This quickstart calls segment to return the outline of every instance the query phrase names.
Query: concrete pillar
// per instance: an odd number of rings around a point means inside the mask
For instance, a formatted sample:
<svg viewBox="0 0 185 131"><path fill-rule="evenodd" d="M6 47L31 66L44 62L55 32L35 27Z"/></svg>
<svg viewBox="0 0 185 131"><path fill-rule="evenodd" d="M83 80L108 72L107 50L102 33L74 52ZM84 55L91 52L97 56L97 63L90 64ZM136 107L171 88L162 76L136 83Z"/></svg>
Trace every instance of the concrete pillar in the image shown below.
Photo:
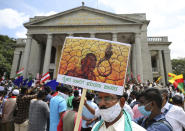
<svg viewBox="0 0 185 131"><path fill-rule="evenodd" d="M52 34L48 34L47 39L46 48L44 62L43 73L47 73L49 71L50 61L51 53L52 45L52 41L53 37Z"/></svg>
<svg viewBox="0 0 185 131"><path fill-rule="evenodd" d="M140 75L141 80L143 83L143 72L142 65L143 67L142 63L141 50L141 40L140 35L138 32L135 36L136 51L136 65L137 75Z"/></svg>
<svg viewBox="0 0 185 131"><path fill-rule="evenodd" d="M113 33L112 36L112 41L117 41L117 33Z"/></svg>
<svg viewBox="0 0 185 131"><path fill-rule="evenodd" d="M162 67L164 67L162 58L162 54L161 50L158 51L159 61L159 66L160 72L160 76L162 76L162 81L164 85L165 83L165 79L164 72L164 68Z"/></svg>
<svg viewBox="0 0 185 131"><path fill-rule="evenodd" d="M18 66L17 68L19 59L20 55L19 57L20 52L16 51L14 51L14 55L12 65L10 78L14 78L16 75L17 70Z"/></svg>
<svg viewBox="0 0 185 131"><path fill-rule="evenodd" d="M168 77L168 73L171 73L172 71L171 61L170 56L170 50L166 50L162 51L164 52L164 58L165 64L166 74L165 75L167 79Z"/></svg>
<svg viewBox="0 0 185 131"><path fill-rule="evenodd" d="M132 69L133 77L136 78L136 44L132 44L132 55L131 53L132 57Z"/></svg>
<svg viewBox="0 0 185 131"><path fill-rule="evenodd" d="M29 59L31 47L32 40L32 36L29 34L27 34L27 37L26 44L24 52L23 65L24 70L23 75L24 78L27 78L28 66Z"/></svg>
<svg viewBox="0 0 185 131"><path fill-rule="evenodd" d="M95 33L90 33L90 38L95 38Z"/></svg>

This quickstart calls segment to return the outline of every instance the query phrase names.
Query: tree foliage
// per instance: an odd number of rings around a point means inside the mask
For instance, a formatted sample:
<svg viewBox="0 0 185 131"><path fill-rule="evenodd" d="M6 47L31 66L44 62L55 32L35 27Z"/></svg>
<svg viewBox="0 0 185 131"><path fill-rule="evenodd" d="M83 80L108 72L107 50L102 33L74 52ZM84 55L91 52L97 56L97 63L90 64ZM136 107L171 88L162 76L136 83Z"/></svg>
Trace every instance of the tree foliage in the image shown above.
<svg viewBox="0 0 185 131"><path fill-rule="evenodd" d="M173 73L178 75L183 74L184 77L185 75L185 58L181 58L179 59L175 59L171 60Z"/></svg>
<svg viewBox="0 0 185 131"><path fill-rule="evenodd" d="M6 75L9 76L11 71L12 61L13 61L13 57L15 46L15 41L16 43L15 39L11 38L7 37L9 36L0 35L0 76L2 76L5 71L6 73Z"/></svg>

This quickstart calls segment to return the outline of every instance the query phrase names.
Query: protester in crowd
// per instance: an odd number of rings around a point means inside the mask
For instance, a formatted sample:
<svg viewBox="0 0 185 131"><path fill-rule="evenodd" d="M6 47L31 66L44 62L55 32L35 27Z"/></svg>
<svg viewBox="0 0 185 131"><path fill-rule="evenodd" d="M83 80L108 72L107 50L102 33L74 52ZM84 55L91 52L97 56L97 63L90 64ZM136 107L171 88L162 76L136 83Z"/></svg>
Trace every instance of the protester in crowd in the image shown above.
<svg viewBox="0 0 185 131"><path fill-rule="evenodd" d="M180 107L184 108L184 102L182 97L178 95L176 95L172 97L172 104Z"/></svg>
<svg viewBox="0 0 185 131"><path fill-rule="evenodd" d="M164 114L161 114L162 102L162 98L160 93L158 89L156 88L147 88L143 93L140 99L140 103L138 108L139 110L144 116L134 120L137 123L149 131L172 131L172 128L168 121L165 118Z"/></svg>
<svg viewBox="0 0 185 131"><path fill-rule="evenodd" d="M16 105L16 96L19 95L19 91L18 89L14 89L11 94L12 94L10 98L8 98L4 105L2 115L2 124L1 131L14 131L14 116Z"/></svg>
<svg viewBox="0 0 185 131"><path fill-rule="evenodd" d="M68 89L71 88L67 85L63 84L62 87L60 86L57 87L58 91L58 94L50 100L50 131L57 131L57 126L62 115L67 109L67 100L69 93L70 90Z"/></svg>
<svg viewBox="0 0 185 131"><path fill-rule="evenodd" d="M29 95L30 92L36 88L31 88L29 91L27 87L22 87L21 90L20 95L17 96L17 100L16 101L17 105L16 110L15 119L14 121L15 131L24 131L28 129L28 124L29 108L31 99L36 98L37 94L31 95Z"/></svg>
<svg viewBox="0 0 185 131"><path fill-rule="evenodd" d="M160 92L162 96L162 110L161 110L165 115L165 117L169 123L170 123L173 128L173 131L182 131L184 127L185 130L185 113L183 109L182 108L175 105L173 105L169 103L168 102L168 89L166 88L162 88L161 87Z"/></svg>
<svg viewBox="0 0 185 131"><path fill-rule="evenodd" d="M72 101L74 97L72 88L70 88L69 92L69 96L67 100L67 105L68 109L72 109L73 108L72 103Z"/></svg>
<svg viewBox="0 0 185 131"><path fill-rule="evenodd" d="M140 126L132 121L131 120L130 116L127 112L123 111L123 108L125 101L124 97L121 97L114 94L105 93L101 92L98 92L97 95L96 101L98 104L99 108L97 110L93 110L85 101L85 105L90 112L96 116L101 116L102 119L96 123L93 127L92 131L106 131L108 130L113 131L111 130L118 131L122 130L129 131L144 131L145 129Z"/></svg>
<svg viewBox="0 0 185 131"><path fill-rule="evenodd" d="M77 119L77 115L80 102L80 98L78 97L74 97L72 101L73 110L68 110L64 113L62 115L60 119L60 121L57 127L57 131L74 131L75 124ZM80 117L80 122L79 126L78 131L81 131L82 120Z"/></svg>
<svg viewBox="0 0 185 131"><path fill-rule="evenodd" d="M132 91L130 94L129 98L128 99L128 103L129 105L133 104L134 101L135 103L136 99L136 95L137 91ZM135 87L134 85L133 87Z"/></svg>
<svg viewBox="0 0 185 131"><path fill-rule="evenodd" d="M79 97L80 95L79 94L79 90L74 90L74 97Z"/></svg>
<svg viewBox="0 0 185 131"><path fill-rule="evenodd" d="M45 103L46 101L49 105L51 99L53 96L51 94L52 92L50 87L49 86L45 86L44 89L46 93Z"/></svg>
<svg viewBox="0 0 185 131"><path fill-rule="evenodd" d="M49 108L47 103L43 101L45 99L46 95L46 94L44 90L43 90L39 91L39 92L37 96L37 99L35 99L31 100L29 111L29 122L28 131L46 131L47 124L47 120L49 117Z"/></svg>
<svg viewBox="0 0 185 131"><path fill-rule="evenodd" d="M124 99L125 97L125 102L123 110L124 109L127 113L130 113L128 114L132 117L130 118L133 119L134 114L131 107L130 106L127 101L128 99L128 95L125 91L123 94Z"/></svg>
<svg viewBox="0 0 185 131"><path fill-rule="evenodd" d="M4 104L5 103L7 99L5 97L5 90L4 86L0 86L0 121L2 118L2 112Z"/></svg>
<svg viewBox="0 0 185 131"><path fill-rule="evenodd" d="M53 97L57 96L59 91L61 87L60 85L56 87L56 90L54 94L52 94L52 98Z"/></svg>
<svg viewBox="0 0 185 131"><path fill-rule="evenodd" d="M139 104L141 100L140 99L142 95L142 92L138 94L136 98L137 103L133 108L132 110L134 114L133 119L136 119L143 116L143 114L140 114L142 113L138 110Z"/></svg>
<svg viewBox="0 0 185 131"><path fill-rule="evenodd" d="M96 117L90 112L89 111L84 105L82 113L82 130L80 131L91 131L91 130L94 125L96 121L97 117ZM94 94L88 91L86 95L87 100L86 102L88 105L89 106L95 110L99 108L98 107L97 104L92 101L93 97L94 99Z"/></svg>

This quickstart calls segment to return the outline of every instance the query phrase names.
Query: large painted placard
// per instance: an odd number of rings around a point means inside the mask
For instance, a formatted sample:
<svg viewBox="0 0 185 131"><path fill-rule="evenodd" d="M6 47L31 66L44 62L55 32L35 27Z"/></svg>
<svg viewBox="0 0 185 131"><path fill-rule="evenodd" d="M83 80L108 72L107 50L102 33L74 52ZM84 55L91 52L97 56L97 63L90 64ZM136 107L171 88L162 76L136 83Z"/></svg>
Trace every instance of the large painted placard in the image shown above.
<svg viewBox="0 0 185 131"><path fill-rule="evenodd" d="M67 37L64 43L60 60L59 70L57 78L57 81L66 84L68 84L97 91L105 92L115 94L122 95L124 86L127 67L130 50L130 45L128 44L94 38L71 37Z"/></svg>

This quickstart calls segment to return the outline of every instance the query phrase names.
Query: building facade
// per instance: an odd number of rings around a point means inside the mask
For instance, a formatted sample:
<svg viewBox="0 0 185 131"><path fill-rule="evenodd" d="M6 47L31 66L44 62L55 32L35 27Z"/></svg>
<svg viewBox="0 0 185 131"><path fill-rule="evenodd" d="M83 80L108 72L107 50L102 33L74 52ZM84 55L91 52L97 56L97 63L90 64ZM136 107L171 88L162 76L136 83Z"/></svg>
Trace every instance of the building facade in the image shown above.
<svg viewBox="0 0 185 131"><path fill-rule="evenodd" d="M29 19L31 20L23 25L27 28L27 39L17 39L17 46L14 52L14 56L11 73L11 77L15 76L18 70L24 67L24 77L28 77L30 75L36 76L37 73L45 73L49 71L52 78L56 78L57 76L59 62L64 41L66 36L98 38L126 43L130 43L132 47L130 52L128 68L135 78L139 75L142 82L149 80L151 81L155 78L162 76L162 82L165 83L167 82L167 73L172 71L170 58L170 54L169 45L172 43L168 41L168 37L147 37L147 27L149 22L146 18L146 14L141 13L133 14L115 14L92 8L84 6L80 6L54 15L48 16L37 16Z"/></svg>

